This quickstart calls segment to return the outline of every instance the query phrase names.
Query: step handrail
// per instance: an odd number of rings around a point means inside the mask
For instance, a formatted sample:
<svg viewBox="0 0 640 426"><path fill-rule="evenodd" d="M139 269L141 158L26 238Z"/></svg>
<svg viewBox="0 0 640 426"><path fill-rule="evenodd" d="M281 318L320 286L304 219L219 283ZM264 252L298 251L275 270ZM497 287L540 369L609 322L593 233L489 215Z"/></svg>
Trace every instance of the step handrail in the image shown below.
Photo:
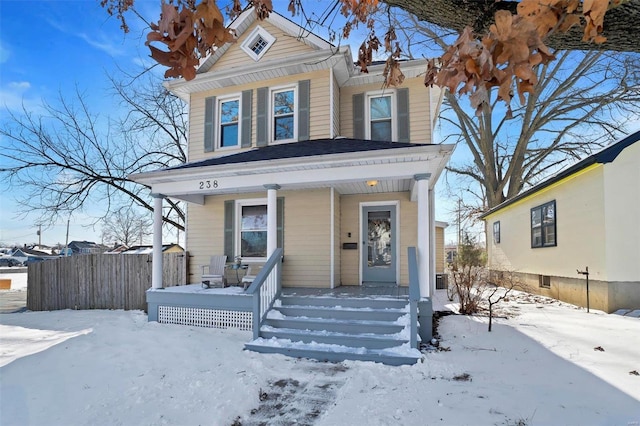
<svg viewBox="0 0 640 426"><path fill-rule="evenodd" d="M259 337L260 328L266 314L273 305L274 301L281 295L281 276L283 252L283 248L277 248L269 258L246 291L247 294L251 294L253 298L253 320L252 318L253 338L256 339Z"/></svg>
<svg viewBox="0 0 640 426"><path fill-rule="evenodd" d="M417 251L416 247L408 247L408 261L409 283L410 322L410 344L412 348L418 349L418 303L420 299L420 295L419 276L417 260Z"/></svg>

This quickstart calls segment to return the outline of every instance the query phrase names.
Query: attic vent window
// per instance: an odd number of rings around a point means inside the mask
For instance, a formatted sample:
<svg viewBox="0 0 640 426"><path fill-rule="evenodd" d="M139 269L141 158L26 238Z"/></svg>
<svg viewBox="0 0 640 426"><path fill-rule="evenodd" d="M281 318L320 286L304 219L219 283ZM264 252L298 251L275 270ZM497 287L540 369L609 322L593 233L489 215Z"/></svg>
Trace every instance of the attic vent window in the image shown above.
<svg viewBox="0 0 640 426"><path fill-rule="evenodd" d="M251 48L251 49L256 55L260 55L261 52L266 48L268 44L263 38L259 36L258 38Z"/></svg>
<svg viewBox="0 0 640 426"><path fill-rule="evenodd" d="M245 40L242 44L241 47L246 54L256 61L259 61L273 44L276 39L263 28L261 26L257 26Z"/></svg>

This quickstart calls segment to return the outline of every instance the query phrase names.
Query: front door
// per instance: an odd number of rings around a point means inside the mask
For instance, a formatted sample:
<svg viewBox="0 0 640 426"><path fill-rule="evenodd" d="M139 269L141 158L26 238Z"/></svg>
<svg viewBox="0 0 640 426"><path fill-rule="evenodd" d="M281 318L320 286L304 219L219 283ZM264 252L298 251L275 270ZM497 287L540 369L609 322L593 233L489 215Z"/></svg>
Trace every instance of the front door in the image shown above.
<svg viewBox="0 0 640 426"><path fill-rule="evenodd" d="M396 243L396 205L385 205L383 206L362 206L362 232L363 240L361 256L363 274L362 275L363 284L396 285Z"/></svg>

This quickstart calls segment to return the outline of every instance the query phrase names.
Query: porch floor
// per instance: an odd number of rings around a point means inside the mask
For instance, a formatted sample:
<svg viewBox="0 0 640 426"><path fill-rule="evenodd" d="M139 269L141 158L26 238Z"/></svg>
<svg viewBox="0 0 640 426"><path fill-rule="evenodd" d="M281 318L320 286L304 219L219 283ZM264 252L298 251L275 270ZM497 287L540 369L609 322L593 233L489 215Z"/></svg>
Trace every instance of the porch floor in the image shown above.
<svg viewBox="0 0 640 426"><path fill-rule="evenodd" d="M399 298L404 299L408 297L408 287L400 286L374 286L365 285L361 286L340 286L333 289L327 288L282 287L282 296L308 296L323 297L346 298Z"/></svg>

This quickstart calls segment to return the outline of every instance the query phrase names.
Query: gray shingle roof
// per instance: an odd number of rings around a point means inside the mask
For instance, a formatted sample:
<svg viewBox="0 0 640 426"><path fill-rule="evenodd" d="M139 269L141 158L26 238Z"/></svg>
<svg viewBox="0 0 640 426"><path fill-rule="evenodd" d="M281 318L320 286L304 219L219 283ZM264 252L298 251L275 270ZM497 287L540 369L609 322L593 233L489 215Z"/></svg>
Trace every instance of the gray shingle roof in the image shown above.
<svg viewBox="0 0 640 426"><path fill-rule="evenodd" d="M395 142L377 141L343 138L335 139L321 139L274 145L257 148L231 155L204 160L185 164L168 169L175 170L198 167L272 160L292 158L297 158L337 154L385 150L389 149L408 148L419 146L416 144Z"/></svg>

